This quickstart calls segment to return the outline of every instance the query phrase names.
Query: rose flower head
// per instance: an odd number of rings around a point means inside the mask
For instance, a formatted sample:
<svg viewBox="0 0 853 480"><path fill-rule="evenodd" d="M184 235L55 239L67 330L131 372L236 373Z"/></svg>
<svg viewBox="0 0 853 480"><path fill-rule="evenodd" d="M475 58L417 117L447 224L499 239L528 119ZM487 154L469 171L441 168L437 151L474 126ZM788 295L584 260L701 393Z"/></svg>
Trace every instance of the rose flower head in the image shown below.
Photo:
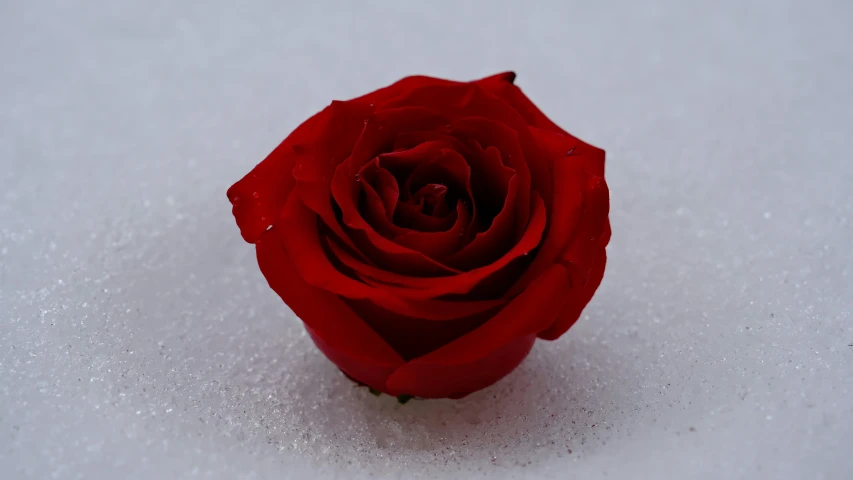
<svg viewBox="0 0 853 480"><path fill-rule="evenodd" d="M495 383L521 363L537 339L557 339L576 321L602 280L610 234L608 189L604 176L604 151L574 137L553 123L514 85L515 73L508 72L471 82L458 82L416 75L349 101L336 101L300 125L274 151L226 192L244 240L255 245L259 266L268 283L301 320L318 348L350 378L389 395L456 399Z"/></svg>

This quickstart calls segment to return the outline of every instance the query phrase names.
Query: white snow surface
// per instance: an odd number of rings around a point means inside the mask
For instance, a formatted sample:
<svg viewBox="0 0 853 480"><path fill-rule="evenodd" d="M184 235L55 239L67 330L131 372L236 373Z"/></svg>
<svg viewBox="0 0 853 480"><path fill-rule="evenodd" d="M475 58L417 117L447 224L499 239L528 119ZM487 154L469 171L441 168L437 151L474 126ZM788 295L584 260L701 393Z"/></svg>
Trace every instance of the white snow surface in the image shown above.
<svg viewBox="0 0 853 480"><path fill-rule="evenodd" d="M4 479L566 479L850 479L853 471L853 5L850 1L706 0L340 2L95 0L90 1L6 1L0 5L0 470ZM335 99L351 98L415 73L463 80L516 70L518 84L550 117L570 132L607 150L607 179L611 189L613 235L604 283L578 323L557 342L538 342L529 358L504 381L462 400L398 402L354 386L315 349L300 323L267 285L235 225L224 193L303 120Z"/></svg>

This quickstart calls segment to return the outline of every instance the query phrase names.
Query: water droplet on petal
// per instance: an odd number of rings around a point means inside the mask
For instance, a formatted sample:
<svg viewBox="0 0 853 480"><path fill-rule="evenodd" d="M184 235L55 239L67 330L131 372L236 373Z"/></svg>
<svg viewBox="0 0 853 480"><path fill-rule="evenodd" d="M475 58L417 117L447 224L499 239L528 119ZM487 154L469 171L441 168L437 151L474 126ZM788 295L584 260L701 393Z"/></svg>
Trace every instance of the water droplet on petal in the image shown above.
<svg viewBox="0 0 853 480"><path fill-rule="evenodd" d="M254 199L258 199L259 198L259 194L256 190L255 192L253 192L252 196Z"/></svg>

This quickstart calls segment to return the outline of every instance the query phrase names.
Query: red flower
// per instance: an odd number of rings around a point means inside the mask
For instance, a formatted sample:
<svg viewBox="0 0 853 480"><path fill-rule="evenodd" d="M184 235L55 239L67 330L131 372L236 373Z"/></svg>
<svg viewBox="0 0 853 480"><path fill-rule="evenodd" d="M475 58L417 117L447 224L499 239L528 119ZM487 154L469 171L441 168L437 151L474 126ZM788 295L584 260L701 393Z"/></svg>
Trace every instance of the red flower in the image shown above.
<svg viewBox="0 0 853 480"><path fill-rule="evenodd" d="M409 77L357 99L336 101L298 127L268 157L226 192L245 241L256 244L258 263L269 284L304 323L319 349L347 375L373 388L392 395L457 398L490 385L509 373L526 357L536 338L556 339L574 323L602 280L610 234L608 189L604 179L604 152L575 138L551 122L513 83L516 74L509 72L472 82L456 82L422 76Z"/></svg>

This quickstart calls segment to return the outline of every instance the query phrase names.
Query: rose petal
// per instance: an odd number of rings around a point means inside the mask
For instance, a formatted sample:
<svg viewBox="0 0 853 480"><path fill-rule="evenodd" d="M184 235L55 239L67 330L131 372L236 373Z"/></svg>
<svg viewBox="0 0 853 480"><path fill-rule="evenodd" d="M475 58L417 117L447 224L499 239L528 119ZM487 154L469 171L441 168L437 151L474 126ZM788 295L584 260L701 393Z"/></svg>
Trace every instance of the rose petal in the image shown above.
<svg viewBox="0 0 853 480"><path fill-rule="evenodd" d="M328 125L327 135L343 135L341 144L347 149L347 153L353 153L349 157L336 155L313 155L308 162L297 163L293 170L293 174L296 179L296 189L305 204L315 211L336 236L344 241L365 260L366 256L355 245L349 234L339 223L330 198L331 183L339 168L343 167L347 169L351 180L355 181L358 170L373 157L368 153L371 148L380 149L391 141L398 131L410 127L417 130L443 124L444 120L425 108L405 108L386 111L371 117L365 126L366 117L373 109L362 105L355 109L348 109L339 102L333 102L332 106L347 113L335 116L341 118L346 117L346 125ZM396 252L397 257L404 256L400 263L401 267L413 272L419 271L426 275L447 274L455 271L428 259L410 255L405 252ZM328 145L338 145L338 138L325 138ZM357 189L350 192L353 201L357 200ZM356 152L365 157L358 160L352 159ZM354 131L358 141L349 143ZM387 122L392 128L385 129L383 122Z"/></svg>
<svg viewBox="0 0 853 480"><path fill-rule="evenodd" d="M449 213L447 206L446 198L448 189L446 185L430 183L423 186L413 193L411 201L418 205L423 213L435 217L442 217ZM438 209L442 209L443 214L439 215L434 212Z"/></svg>
<svg viewBox="0 0 853 480"><path fill-rule="evenodd" d="M451 268L421 253L386 239L371 229L366 230L361 228L346 228L349 236L362 253L369 259L371 263L389 272L395 272L402 275L425 278L442 277L459 273L459 271Z"/></svg>
<svg viewBox="0 0 853 480"><path fill-rule="evenodd" d="M526 227L529 218L531 189L532 181L525 154L522 150L517 132L506 126L489 119L479 118L467 118L453 122L452 127L454 131L461 135L476 141L485 149L492 147L496 148L501 154L501 159L506 166L514 171L518 177L515 203L517 214L515 220L515 226L516 238L520 238Z"/></svg>
<svg viewBox="0 0 853 480"><path fill-rule="evenodd" d="M329 106L303 123L246 176L229 188L227 195L233 206L233 212L243 237L247 242L252 243L274 222L295 184L295 179L292 173L294 169L313 165L333 167L347 156L360 132L360 123L369 110L362 106L333 101Z"/></svg>
<svg viewBox="0 0 853 480"><path fill-rule="evenodd" d="M365 187L369 187L377 193L384 207L386 219L392 220L394 216L394 212L400 195L399 188L396 178L387 170L380 166L378 157L363 166L359 173Z"/></svg>
<svg viewBox="0 0 853 480"><path fill-rule="evenodd" d="M369 285L384 288L390 285L396 285L407 288L425 288L441 282L445 277L431 277L425 278L408 276L393 272L387 270L362 261L358 259L349 251L334 242L330 242L329 246L335 259L353 271L361 280ZM435 297L424 295L418 298L426 299Z"/></svg>
<svg viewBox="0 0 853 480"><path fill-rule="evenodd" d="M566 303L552 325L538 334L538 337L547 340L555 340L561 336L577 321L586 305L589 303L602 280L606 264L606 250L602 247L598 253L586 284L573 288L569 291Z"/></svg>
<svg viewBox="0 0 853 480"><path fill-rule="evenodd" d="M432 139L420 143L410 148L404 149L400 149L395 140L394 147L394 151L384 153L379 155L378 159L381 166L389 171L398 179L405 181L417 167L436 158L442 149L448 149L453 150L455 145L443 139ZM409 200L411 192L404 188L401 191L401 200ZM400 138L409 135L407 132L396 138Z"/></svg>
<svg viewBox="0 0 853 480"><path fill-rule="evenodd" d="M305 324L313 338L322 340L321 350L345 371L376 388L384 388L385 378L404 361L388 344L337 296L309 285L301 279L281 243L281 229L277 227L262 234L256 243L258 263L270 286Z"/></svg>
<svg viewBox="0 0 853 480"><path fill-rule="evenodd" d="M304 281L310 285L323 289L347 298L368 298L379 295L390 296L390 294L373 288L340 272L329 260L322 248L321 239L315 213L302 203L297 194L291 194L281 213L280 224L287 233L281 235L281 241L294 267Z"/></svg>
<svg viewBox="0 0 853 480"><path fill-rule="evenodd" d="M609 193L603 177L594 177L588 181L579 227L573 236L569 246L562 251L557 261L566 267L571 276L571 289L566 293L569 299L568 308L560 315L552 326L540 333L541 338L554 339L561 335L576 321L582 310L592 297L602 279L606 258L605 248L610 238L610 227L607 215L609 211Z"/></svg>
<svg viewBox="0 0 853 480"><path fill-rule="evenodd" d="M386 238L391 239L406 230L394 224L392 220L388 216L388 204L387 199L395 194L386 192L386 199L381 198L380 195L368 181L364 180L361 185L362 189L362 199L360 211L362 216L378 233ZM396 210L397 206L396 204L389 208ZM396 189L396 179L394 184Z"/></svg>
<svg viewBox="0 0 853 480"><path fill-rule="evenodd" d="M461 270L467 270L484 265L498 258L511 247L516 238L515 228L519 228L515 221L519 206L516 202L518 186L518 178L515 171L501 164L499 151L494 147L490 147L484 151L476 142L472 147L472 152L468 162L472 165L472 180L472 187L477 198L476 203L481 210L494 217L486 231L478 233L474 239L443 262ZM524 217L528 216L526 211Z"/></svg>
<svg viewBox="0 0 853 480"><path fill-rule="evenodd" d="M474 81L482 86L488 86L490 82L500 82L504 83L513 84L516 78L517 78L517 74L513 71L506 71L497 74Z"/></svg>
<svg viewBox="0 0 853 480"><path fill-rule="evenodd" d="M393 109L404 107L424 107L447 116L451 119L458 117L462 109L467 107L478 90L483 92L478 86L472 83L450 83L444 84L427 85L409 91L383 104L382 108Z"/></svg>
<svg viewBox="0 0 853 480"><path fill-rule="evenodd" d="M550 213L548 232L541 247L528 270L524 273L515 286L507 293L508 298L516 295L554 262L559 254L569 246L578 225L583 226L581 219L582 208L586 201L587 195L595 193L587 191L589 172L603 172L604 152L572 137L563 137L541 129L530 129L534 138L554 161L552 166L554 195ZM607 211L595 214L606 218ZM599 196L606 195L606 183L603 192L598 192ZM596 203L601 200L591 200Z"/></svg>
<svg viewBox="0 0 853 480"><path fill-rule="evenodd" d="M435 232L423 232L412 230L407 230L392 239L397 243L416 251L421 252L431 258L444 263L442 259L450 252L458 251L468 238L463 231L471 225L471 214L458 202L456 209L456 221L450 230Z"/></svg>
<svg viewBox="0 0 853 480"><path fill-rule="evenodd" d="M370 265L354 257L343 250L333 252L338 261L357 272L359 277L368 284L380 286L386 291L400 298L419 299L428 299L448 295L466 294L479 284L500 275L517 259L523 258L527 253L537 248L541 241L547 220L543 200L534 191L533 196L533 214L524 234L518 243L506 254L491 264L454 275L430 278L401 274L379 266Z"/></svg>
<svg viewBox="0 0 853 480"><path fill-rule="evenodd" d="M531 184L533 189L538 191L548 206L551 201L550 166L547 158L542 158L537 145L532 139L528 131L528 124L518 111L499 97L487 92L476 83L468 83L459 85L432 85L423 87L403 95L387 103L387 107L414 106L429 108L454 122L463 119L476 118L487 119L510 130L515 131L517 140L525 155L527 167L531 175ZM455 132L455 126L452 122L451 127Z"/></svg>
<svg viewBox="0 0 853 480"><path fill-rule="evenodd" d="M392 312L372 302L364 300L348 300L348 305L363 318L403 359L411 359L424 355L441 347L475 329L494 315L507 301L463 302L445 302L433 300L410 302L412 312L401 314ZM425 312L429 317L424 317Z"/></svg>
<svg viewBox="0 0 853 480"><path fill-rule="evenodd" d="M568 271L562 265L554 265L526 290L512 301L491 319L478 328L438 349L403 365L390 376L387 383L388 390L428 398L463 394L481 388L498 380L512 369L502 364L500 369L484 366L481 361L493 353L522 338L528 338L550 325L566 300L564 293L569 281Z"/></svg>
<svg viewBox="0 0 853 480"><path fill-rule="evenodd" d="M431 215L424 214L421 210L421 206L413 203L398 203L394 223L398 226L406 230L421 232L433 232L446 231L455 226L458 222L458 218L457 214L459 205L455 208L446 216L442 218L437 218ZM468 217L464 225L470 224L470 213L462 207Z"/></svg>
<svg viewBox="0 0 853 480"><path fill-rule="evenodd" d="M433 157L418 164L406 180L403 186L403 191L408 191L412 196L424 186L431 185L445 185L452 195L459 198L464 207L471 209L473 218L476 219L477 215L476 206L472 204L473 195L471 185L471 169L462 154L450 149L442 148L437 151Z"/></svg>
<svg viewBox="0 0 853 480"><path fill-rule="evenodd" d="M610 228L608 216L609 210L609 190L603 177L593 177L588 179L581 218L579 227L574 234L571 243L560 253L560 261L576 266L588 267L595 257L590 254L605 246L600 244L604 240L609 240L610 234Z"/></svg>
<svg viewBox="0 0 853 480"><path fill-rule="evenodd" d="M372 227L380 234L404 246L421 252L434 258L433 251L446 251L450 249L456 249L456 245L462 243L462 238L459 233L470 223L470 214L460 206L452 215L439 219L428 216L418 211L406 212L407 208L412 204L399 204L401 214L398 219L410 216L417 217L409 220L417 222L426 220L435 221L436 225L428 225L432 227L437 226L441 227L446 223L453 223L452 228L434 228L426 232L412 230L392 223L386 216L387 212L384 204L368 181L373 174L362 168L362 183L364 198L364 208L359 212L368 223ZM388 181L393 181L396 189L396 182L385 169L378 167L380 172L384 172L390 177ZM378 159L374 159L367 166L375 165Z"/></svg>
<svg viewBox="0 0 853 480"><path fill-rule="evenodd" d="M348 352L348 345L336 338L327 342L324 337L328 336L327 332L316 332L306 324L306 330L319 350L348 377L375 390L386 391L386 380L395 369L393 365L378 364L352 355ZM351 336L349 342L358 337ZM339 317L342 321L346 321L344 317Z"/></svg>
<svg viewBox="0 0 853 480"><path fill-rule="evenodd" d="M472 241L442 262L461 270L466 270L487 264L504 254L511 247L515 237L514 233L516 212L515 205L507 203L507 208L503 208L486 231L478 233ZM513 177L510 181L507 202L511 202L517 191L517 177Z"/></svg>
<svg viewBox="0 0 853 480"><path fill-rule="evenodd" d="M491 223L497 214L503 210L505 205L510 205L514 211L517 206L512 198L512 203L507 204L507 197L510 179L516 175L515 171L502 162L500 151L494 145L484 149L475 141L471 141L470 152L466 157L472 170L472 190L477 204L481 211L481 220Z"/></svg>
<svg viewBox="0 0 853 480"><path fill-rule="evenodd" d="M470 197L470 167L462 155L442 142L427 142L423 146L431 149L422 157L414 167L405 182L403 190L412 194L422 186L430 183L447 185L453 191L454 187L458 196L464 193ZM403 155L399 154L383 156L380 160L383 165L389 165L388 169L393 170L393 162L400 159Z"/></svg>
<svg viewBox="0 0 853 480"><path fill-rule="evenodd" d="M493 76L484 78L475 82L488 92L502 99L511 106L524 118L528 125L549 130L553 132L570 135L548 118L522 91L521 89L513 84L516 77L515 72L505 72Z"/></svg>
<svg viewBox="0 0 853 480"><path fill-rule="evenodd" d="M386 156L394 157L398 153L405 154L406 151L422 148L422 145L429 144L433 142L440 142L441 147L458 151L467 157L468 149L467 144L451 134L452 127L449 123L437 130L428 130L405 132L401 133L395 138L392 152L388 154L383 154L382 159Z"/></svg>
<svg viewBox="0 0 853 480"><path fill-rule="evenodd" d="M474 361L458 365L447 366L413 363L400 374L388 380L383 391L396 396L414 392L409 394L421 398L441 398L460 399L472 393L485 388L497 382L517 368L527 356L535 343L536 335L526 335L512 340L481 358Z"/></svg>
<svg viewBox="0 0 853 480"><path fill-rule="evenodd" d="M338 167L332 180L331 193L340 210L345 233L360 252L376 264L386 269L416 276L431 276L452 274L458 271L433 260L422 253L396 243L380 234L362 215L358 208L358 199L361 191L360 178L356 177L351 164L355 160L352 158Z"/></svg>
<svg viewBox="0 0 853 480"><path fill-rule="evenodd" d="M458 85L460 82L420 75L406 77L385 87L348 101L351 102L366 104L373 104L377 106L394 99L414 89L437 85Z"/></svg>
<svg viewBox="0 0 853 480"><path fill-rule="evenodd" d="M416 300L404 299L394 295L386 289L376 288L349 277L335 267L322 248L323 244L340 249L331 239L321 239L313 212L302 204L296 195L291 195L282 212L281 225L287 225L287 233L282 235L281 243L294 269L305 283L345 298L358 300L367 299L390 313L421 318L427 320L448 320L476 314L502 304L505 300L457 302L451 307L440 301L429 299Z"/></svg>
<svg viewBox="0 0 853 480"><path fill-rule="evenodd" d="M448 123L446 119L432 110L422 106L400 106L402 107L376 111L371 117L365 119L364 128L352 148L352 152L348 161L350 173L354 175L362 166L378 155L390 152L393 147L395 138L399 135L406 132L436 129Z"/></svg>

